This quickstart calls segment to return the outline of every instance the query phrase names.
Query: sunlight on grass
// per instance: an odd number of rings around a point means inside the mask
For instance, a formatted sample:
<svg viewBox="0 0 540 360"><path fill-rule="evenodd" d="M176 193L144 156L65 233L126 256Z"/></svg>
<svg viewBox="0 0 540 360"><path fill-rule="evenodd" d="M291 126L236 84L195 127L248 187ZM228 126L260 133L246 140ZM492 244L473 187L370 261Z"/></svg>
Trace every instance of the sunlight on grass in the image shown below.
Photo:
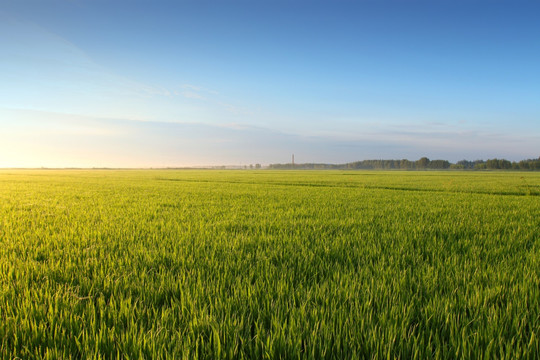
<svg viewBox="0 0 540 360"><path fill-rule="evenodd" d="M397 172L203 171L46 171L1 170L0 179L0 358L159 358L167 355L179 358L463 358L535 358L539 357L540 308L540 173Z"/></svg>

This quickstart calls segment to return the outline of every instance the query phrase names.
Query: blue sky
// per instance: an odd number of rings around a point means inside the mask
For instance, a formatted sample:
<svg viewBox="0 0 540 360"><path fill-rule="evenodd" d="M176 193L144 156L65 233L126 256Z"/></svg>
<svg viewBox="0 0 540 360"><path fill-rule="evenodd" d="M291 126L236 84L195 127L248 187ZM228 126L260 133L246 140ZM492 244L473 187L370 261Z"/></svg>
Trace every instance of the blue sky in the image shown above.
<svg viewBox="0 0 540 360"><path fill-rule="evenodd" d="M0 1L0 167L94 167L146 167L270 163L287 162L294 152L297 162L342 162L383 158L441 158L451 160L503 157L512 160L540 157L540 4L532 1L276 1L111 1L89 0L27 1Z"/></svg>

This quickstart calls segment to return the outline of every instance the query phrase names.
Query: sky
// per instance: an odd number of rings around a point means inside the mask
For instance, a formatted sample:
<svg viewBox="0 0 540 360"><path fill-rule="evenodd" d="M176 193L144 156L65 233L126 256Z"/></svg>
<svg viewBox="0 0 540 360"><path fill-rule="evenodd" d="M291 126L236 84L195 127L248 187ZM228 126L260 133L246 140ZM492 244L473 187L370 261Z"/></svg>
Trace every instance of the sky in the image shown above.
<svg viewBox="0 0 540 360"><path fill-rule="evenodd" d="M164 167L288 163L294 153L296 162L339 163L369 159L446 159L451 161L502 158L517 160L540 157L540 3L534 1L430 0L289 1L271 0L233 1L43 0L0 0L0 167Z"/></svg>

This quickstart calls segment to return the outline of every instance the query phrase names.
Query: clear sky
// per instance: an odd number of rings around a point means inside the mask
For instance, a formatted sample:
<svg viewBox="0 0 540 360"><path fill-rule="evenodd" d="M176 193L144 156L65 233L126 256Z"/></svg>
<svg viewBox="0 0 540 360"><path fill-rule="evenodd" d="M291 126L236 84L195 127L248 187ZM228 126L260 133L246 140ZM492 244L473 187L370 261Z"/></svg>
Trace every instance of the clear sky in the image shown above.
<svg viewBox="0 0 540 360"><path fill-rule="evenodd" d="M288 163L293 152L297 162L344 162L368 159L417 159L422 156L448 160L500 158L515 160L540 157L540 3L536 1L489 1L471 0L329 1L269 0L235 1L39 0L0 0L0 167L147 167L271 163Z"/></svg>

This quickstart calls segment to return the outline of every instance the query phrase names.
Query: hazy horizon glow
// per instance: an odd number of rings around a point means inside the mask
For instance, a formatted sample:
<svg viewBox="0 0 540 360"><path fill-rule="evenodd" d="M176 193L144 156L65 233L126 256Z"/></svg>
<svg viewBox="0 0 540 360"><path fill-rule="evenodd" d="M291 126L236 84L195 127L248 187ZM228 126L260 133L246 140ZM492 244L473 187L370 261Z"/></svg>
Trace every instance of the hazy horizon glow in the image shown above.
<svg viewBox="0 0 540 360"><path fill-rule="evenodd" d="M317 1L227 2L193 1L167 2L58 0L49 2L27 1L0 4L0 167L161 167L285 163L294 152L297 162L325 162L340 163L368 159L417 159L422 156L448 160L500 158L515 160L540 157L540 5L532 1L437 1L327 2Z"/></svg>

